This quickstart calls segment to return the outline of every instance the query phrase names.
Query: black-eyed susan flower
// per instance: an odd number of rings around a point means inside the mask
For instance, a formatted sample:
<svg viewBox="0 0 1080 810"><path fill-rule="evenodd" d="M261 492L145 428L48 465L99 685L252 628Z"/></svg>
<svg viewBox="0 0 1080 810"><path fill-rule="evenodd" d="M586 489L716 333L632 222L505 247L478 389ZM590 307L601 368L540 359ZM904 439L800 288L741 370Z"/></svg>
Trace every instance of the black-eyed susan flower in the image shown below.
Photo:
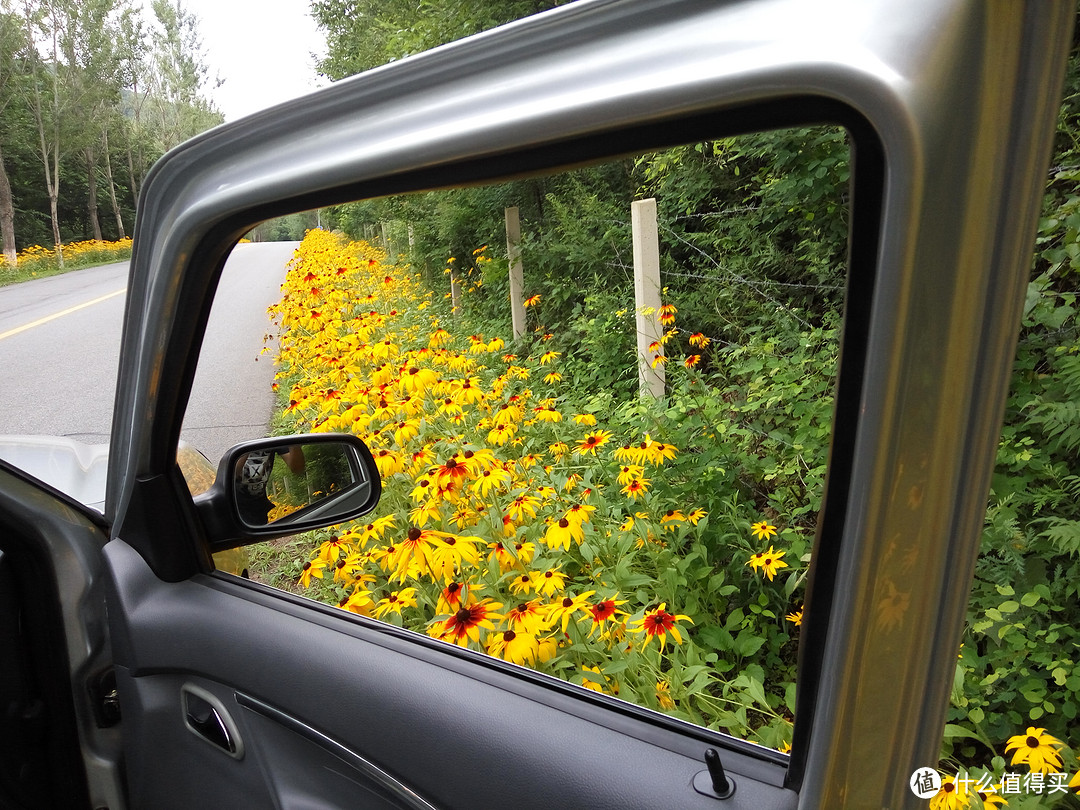
<svg viewBox="0 0 1080 810"><path fill-rule="evenodd" d="M562 591L565 586L566 575L556 568L552 568L541 572L534 572L530 575L532 579L532 584L538 594L550 596Z"/></svg>
<svg viewBox="0 0 1080 810"><path fill-rule="evenodd" d="M758 540L768 540L777 535L776 527L763 520L759 522L752 524L751 528L751 532Z"/></svg>
<svg viewBox="0 0 1080 810"><path fill-rule="evenodd" d="M1058 752L1063 743L1052 735L1048 734L1044 728L1028 727L1025 733L1010 737L1005 748L1006 752L1014 751L1011 764L1027 764L1032 772L1046 773L1059 772L1062 766L1062 759Z"/></svg>
<svg viewBox="0 0 1080 810"><path fill-rule="evenodd" d="M665 461L674 459L677 454L676 448L671 444L649 441L645 451L645 460L656 466L661 466Z"/></svg>
<svg viewBox="0 0 1080 810"><path fill-rule="evenodd" d="M646 611L645 616L630 623L626 628L632 633L642 633L646 636L641 649L647 647L653 638L659 639L661 650L667 641L667 634L671 634L677 644L683 643L683 636L679 631L678 622L683 621L693 623L689 616L677 615L667 612L665 603L661 603L658 608Z"/></svg>
<svg viewBox="0 0 1080 810"><path fill-rule="evenodd" d="M516 521L523 521L529 518L535 518L539 500L527 492L516 495L507 507L507 511L511 518Z"/></svg>
<svg viewBox="0 0 1080 810"><path fill-rule="evenodd" d="M430 635L466 648L470 640L478 643L481 629L494 630L494 621L501 621L503 617L495 611L503 605L487 598L464 605L446 619L436 623L428 630Z"/></svg>
<svg viewBox="0 0 1080 810"><path fill-rule="evenodd" d="M378 602L373 609L374 617L379 618L395 612L399 616L405 607L414 607L416 603L416 589L409 587L392 592Z"/></svg>
<svg viewBox="0 0 1080 810"><path fill-rule="evenodd" d="M620 605L625 604L627 600L619 600L616 596L598 601L589 606L589 611L592 621L589 632L590 636L597 632L603 637L611 624L621 622L628 614L618 609Z"/></svg>
<svg viewBox="0 0 1080 810"><path fill-rule="evenodd" d="M514 577L509 586L512 594L519 595L528 594L534 589L535 583L535 579L532 573L523 573Z"/></svg>
<svg viewBox="0 0 1080 810"><path fill-rule="evenodd" d="M582 455L589 454L595 455L598 448L608 442L612 435L611 431L601 430L588 434L580 441L575 449L575 453Z"/></svg>
<svg viewBox="0 0 1080 810"><path fill-rule="evenodd" d="M568 551L572 542L580 544L584 539L584 532L580 524L563 517L556 521L552 521L548 526L543 539L544 543L551 549L561 548Z"/></svg>
<svg viewBox="0 0 1080 810"><path fill-rule="evenodd" d="M568 595L546 607L547 615L551 625L560 624L562 631L566 632L570 620L574 615L579 615L583 618L589 611L589 606L588 598L593 595L596 591L587 591L575 597Z"/></svg>
<svg viewBox="0 0 1080 810"><path fill-rule="evenodd" d="M456 613L462 604L462 597L466 590L465 586L462 583L454 581L447 584L440 593L437 603L436 610L438 614L449 614Z"/></svg>
<svg viewBox="0 0 1080 810"><path fill-rule="evenodd" d="M687 616L672 614L666 611L666 603L662 603L655 609L647 612L639 619L633 621L627 626L630 632L644 634L643 649L650 643L653 638L658 639L662 651L669 633L676 643L682 643L682 637L678 623L680 621L694 622Z"/></svg>
<svg viewBox="0 0 1080 810"><path fill-rule="evenodd" d="M522 565L528 565L532 560L535 554L535 544L528 541L520 541L514 544L514 553L518 561Z"/></svg>
<svg viewBox="0 0 1080 810"><path fill-rule="evenodd" d="M536 294L526 298L523 302L523 307L530 307L535 306L539 304L541 299L541 294Z"/></svg>
<svg viewBox="0 0 1080 810"><path fill-rule="evenodd" d="M786 620L793 623L797 627L802 625L803 610L800 607L800 609L787 614L785 617Z"/></svg>
<svg viewBox="0 0 1080 810"><path fill-rule="evenodd" d="M670 693L670 686L668 682L664 680L660 680L656 682L655 691L657 702L660 708L664 710L669 710L675 708L675 702Z"/></svg>
<svg viewBox="0 0 1080 810"><path fill-rule="evenodd" d="M787 563L782 560L786 552L782 551L775 551L771 545L767 551L754 554L746 563L754 570L761 569L762 571L770 581L774 578L779 569L785 567L789 567Z"/></svg>
<svg viewBox="0 0 1080 810"><path fill-rule="evenodd" d="M672 531L676 530L679 525L686 522L686 516L681 510L673 509L665 512L661 517L661 525L666 529Z"/></svg>
<svg viewBox="0 0 1080 810"><path fill-rule="evenodd" d="M1002 794L1002 785L999 784L994 786L994 792L990 792L983 790L975 791L982 803L983 810L994 810L998 808L1007 806L1007 800Z"/></svg>
<svg viewBox="0 0 1080 810"><path fill-rule="evenodd" d="M606 683L606 679L598 667L586 666L582 666L582 677L581 686L587 689L600 693L604 693L604 683ZM584 675L587 671L591 675Z"/></svg>
<svg viewBox="0 0 1080 810"><path fill-rule="evenodd" d="M509 609L505 616L506 621L510 628L525 633L536 635L545 630L550 626L548 617L539 600L534 599L522 602Z"/></svg>
<svg viewBox="0 0 1080 810"><path fill-rule="evenodd" d="M542 366L552 362L561 356L561 352L550 350L540 355L539 362Z"/></svg>
<svg viewBox="0 0 1080 810"><path fill-rule="evenodd" d="M507 629L492 636L487 649L488 654L519 665L531 665L536 662L540 647L537 637L527 632L511 629Z"/></svg>
<svg viewBox="0 0 1080 810"><path fill-rule="evenodd" d="M305 563L302 569L299 581L304 588L310 587L312 577L322 579L327 565L326 561L317 557L316 559Z"/></svg>
<svg viewBox="0 0 1080 810"><path fill-rule="evenodd" d="M629 481L622 489L622 493L632 500L634 500L646 494L650 483L648 479L640 478L636 478Z"/></svg>
<svg viewBox="0 0 1080 810"><path fill-rule="evenodd" d="M963 779L958 783L954 775L943 775L941 786L938 791L930 800L929 806L931 810L965 810L970 807L972 795L967 791L967 783Z"/></svg>
<svg viewBox="0 0 1080 810"><path fill-rule="evenodd" d="M355 613L359 615L370 616L375 604L371 597L371 592L361 587L357 587L349 596L339 602L338 606L342 609Z"/></svg>

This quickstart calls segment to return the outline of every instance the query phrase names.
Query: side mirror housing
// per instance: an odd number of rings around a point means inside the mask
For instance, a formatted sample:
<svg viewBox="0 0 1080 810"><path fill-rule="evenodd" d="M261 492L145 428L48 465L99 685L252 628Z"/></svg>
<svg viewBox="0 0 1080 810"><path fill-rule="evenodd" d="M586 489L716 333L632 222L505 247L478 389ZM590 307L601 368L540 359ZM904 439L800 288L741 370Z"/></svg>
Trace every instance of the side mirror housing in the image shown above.
<svg viewBox="0 0 1080 810"><path fill-rule="evenodd" d="M194 501L208 536L211 552L259 541L324 527L361 517L374 509L381 495L381 479L373 457L364 442L350 434L309 434L299 436L273 437L243 442L229 449L220 461L213 485Z"/></svg>

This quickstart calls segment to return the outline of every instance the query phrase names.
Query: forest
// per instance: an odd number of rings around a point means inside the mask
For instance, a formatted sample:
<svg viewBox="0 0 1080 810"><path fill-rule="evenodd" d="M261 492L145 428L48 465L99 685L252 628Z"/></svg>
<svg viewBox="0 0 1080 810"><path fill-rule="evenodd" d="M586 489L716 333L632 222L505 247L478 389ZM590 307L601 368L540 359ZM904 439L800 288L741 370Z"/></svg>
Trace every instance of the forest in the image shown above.
<svg viewBox="0 0 1080 810"><path fill-rule="evenodd" d="M165 151L223 120L210 98L212 79L202 53L196 18L177 0L155 0L148 8L131 0L1 0L0 5L0 233L5 263L14 267L17 252L39 245L51 251L54 246L90 240L120 240L131 234L140 186L148 169Z"/></svg>

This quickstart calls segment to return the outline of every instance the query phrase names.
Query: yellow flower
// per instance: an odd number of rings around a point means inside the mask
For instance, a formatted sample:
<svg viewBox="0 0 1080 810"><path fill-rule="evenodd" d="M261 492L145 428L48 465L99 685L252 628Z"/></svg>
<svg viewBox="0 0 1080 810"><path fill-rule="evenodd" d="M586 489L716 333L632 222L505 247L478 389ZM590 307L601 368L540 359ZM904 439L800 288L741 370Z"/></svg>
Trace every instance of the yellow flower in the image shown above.
<svg viewBox="0 0 1080 810"><path fill-rule="evenodd" d="M796 626L802 626L803 611L801 608L798 610L790 613L785 616L786 620L792 622Z"/></svg>
<svg viewBox="0 0 1080 810"><path fill-rule="evenodd" d="M592 596L596 591L588 591L576 597L566 596L561 600L548 606L546 610L549 622L553 625L561 622L561 631L566 632L571 617L576 613L586 613L589 609L588 597Z"/></svg>
<svg viewBox="0 0 1080 810"><path fill-rule="evenodd" d="M562 516L558 521L554 521L549 525L544 537L544 543L551 549L561 548L569 552L571 540L579 544L584 540L584 533L580 523L571 521Z"/></svg>
<svg viewBox="0 0 1080 810"><path fill-rule="evenodd" d="M523 630L508 629L494 635L489 643L487 650L488 654L519 665L531 665L535 663L540 649L539 641L536 636Z"/></svg>
<svg viewBox="0 0 1080 810"><path fill-rule="evenodd" d="M640 478L629 481L621 491L632 500L636 500L639 497L643 496L647 491L650 482L646 479Z"/></svg>
<svg viewBox="0 0 1080 810"><path fill-rule="evenodd" d="M658 704L662 710L669 710L675 708L675 703L670 694L670 685L665 681L661 680L656 682L655 692Z"/></svg>
<svg viewBox="0 0 1080 810"><path fill-rule="evenodd" d="M1027 727L1025 734L1010 737L1006 746L1006 753L1015 748L1011 764L1027 764L1032 772L1048 773L1061 771L1062 761L1058 751L1063 745L1061 741L1046 732L1044 728Z"/></svg>
<svg viewBox="0 0 1080 810"><path fill-rule="evenodd" d="M777 532L776 527L771 525L766 521L761 521L751 526L751 532L758 540L765 540L776 536Z"/></svg>
<svg viewBox="0 0 1080 810"><path fill-rule="evenodd" d="M304 588L310 587L312 577L322 579L327 564L324 559L318 558L304 564L299 581Z"/></svg>
<svg viewBox="0 0 1080 810"><path fill-rule="evenodd" d="M642 618L632 621L628 627L631 632L638 633L644 633L645 637L642 647L646 647L653 638L658 638L661 650L664 648L667 636L669 632L677 643L682 643L682 637L677 622L686 621L693 623L689 616L671 614L666 611L666 603L661 603L657 608L644 614Z"/></svg>
<svg viewBox="0 0 1080 810"><path fill-rule="evenodd" d="M373 612L376 618L380 618L388 614L393 613L400 615L402 611L405 607L411 607L416 605L416 588L405 588L398 591L392 592L386 597L380 600L376 605Z"/></svg>
<svg viewBox="0 0 1080 810"><path fill-rule="evenodd" d="M578 444L575 452L580 455L589 454L596 455L596 449L609 441L612 435L611 431L602 430L589 434L581 441Z"/></svg>
<svg viewBox="0 0 1080 810"><path fill-rule="evenodd" d="M971 795L967 790L967 783L962 780L958 785L954 776L950 775L942 775L942 784L937 794L931 798L929 804L930 810L966 810L970 805Z"/></svg>
<svg viewBox="0 0 1080 810"><path fill-rule="evenodd" d="M469 641L479 642L480 629L494 630L493 620L502 620L502 616L494 612L501 604L486 598L479 601L471 601L444 620L433 625L428 631L430 635L463 647L467 646Z"/></svg>
<svg viewBox="0 0 1080 810"><path fill-rule="evenodd" d="M780 568L788 567L788 564L782 559L786 552L780 551L775 551L771 545L767 551L752 555L746 564L756 571L760 567L770 581L772 580Z"/></svg>
<svg viewBox="0 0 1080 810"><path fill-rule="evenodd" d="M549 569L542 572L533 572L530 576L536 592L542 595L552 595L563 590L565 583L566 575L557 569Z"/></svg>

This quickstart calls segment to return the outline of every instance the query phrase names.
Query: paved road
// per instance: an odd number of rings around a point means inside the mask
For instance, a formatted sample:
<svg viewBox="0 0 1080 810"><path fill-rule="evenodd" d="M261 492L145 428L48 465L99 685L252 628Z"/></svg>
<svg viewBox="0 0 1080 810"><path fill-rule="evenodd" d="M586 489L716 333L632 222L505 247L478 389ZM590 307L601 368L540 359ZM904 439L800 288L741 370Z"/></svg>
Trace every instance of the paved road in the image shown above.
<svg viewBox="0 0 1080 810"><path fill-rule="evenodd" d="M107 442L113 406L127 266L124 262L0 288L0 433L58 434L89 443ZM263 435L274 402L270 386L273 375L272 355L259 355L270 327L265 309L278 298L284 270L296 243L240 244L226 265L212 315L182 435L214 461L232 444L241 439Z"/></svg>

